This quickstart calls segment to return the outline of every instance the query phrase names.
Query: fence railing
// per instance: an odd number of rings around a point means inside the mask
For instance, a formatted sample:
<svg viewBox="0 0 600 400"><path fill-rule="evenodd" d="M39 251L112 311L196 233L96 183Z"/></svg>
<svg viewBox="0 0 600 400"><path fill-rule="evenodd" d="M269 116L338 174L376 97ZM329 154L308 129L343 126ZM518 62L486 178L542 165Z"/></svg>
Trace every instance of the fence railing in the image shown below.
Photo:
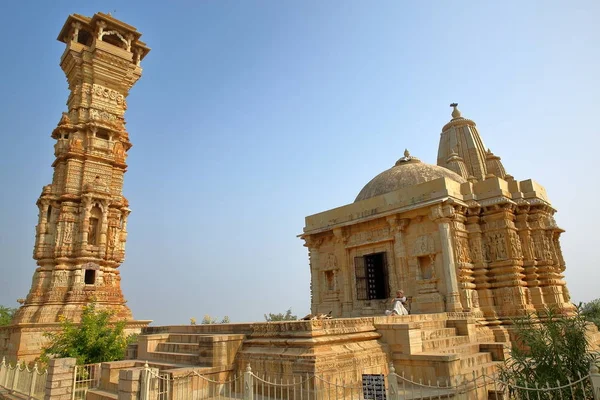
<svg viewBox="0 0 600 400"><path fill-rule="evenodd" d="M222 381L209 378L196 372L191 372L178 376L151 368L146 364L141 374L140 399L147 400L207 400L220 399L269 400L273 399L282 400L387 400L464 399L487 400L538 400L555 399L600 400L600 375L597 370L593 370L587 375L574 380L568 380L568 384L550 383L542 386L528 385L521 386L501 380L498 376L484 371L473 372L473 376L451 381L424 382L396 374L392 364L388 374L373 374L363 375L360 382L351 382L337 378L329 378L317 375L300 375L274 379L255 374L249 365L244 373Z"/></svg>
<svg viewBox="0 0 600 400"><path fill-rule="evenodd" d="M38 369L37 363L31 369L24 363L18 363L13 366L6 362L4 357L0 364L0 386L10 393L15 393L23 395L28 399L32 399L43 400L45 393L45 387L47 376L47 371Z"/></svg>
<svg viewBox="0 0 600 400"><path fill-rule="evenodd" d="M86 395L89 389L93 389L98 387L100 383L101 371L101 363L94 363L96 364L77 365L74 370L73 381L72 400L86 400Z"/></svg>

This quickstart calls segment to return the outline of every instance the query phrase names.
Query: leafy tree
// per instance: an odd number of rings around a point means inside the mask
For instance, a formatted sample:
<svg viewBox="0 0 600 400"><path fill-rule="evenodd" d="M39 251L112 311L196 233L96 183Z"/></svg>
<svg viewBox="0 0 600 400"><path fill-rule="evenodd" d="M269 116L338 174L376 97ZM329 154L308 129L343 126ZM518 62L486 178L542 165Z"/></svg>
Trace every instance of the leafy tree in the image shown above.
<svg viewBox="0 0 600 400"><path fill-rule="evenodd" d="M78 364L85 364L120 360L124 358L129 338L124 334L125 320L114 323L110 321L113 315L112 311L96 311L96 302L84 306L81 318L81 322L78 324L61 317L61 331L46 333L45 337L49 338L49 344L43 349L41 360L46 361L51 357L76 357Z"/></svg>
<svg viewBox="0 0 600 400"><path fill-rule="evenodd" d="M593 322L600 329L600 299L596 299L582 305L581 313L588 321Z"/></svg>
<svg viewBox="0 0 600 400"><path fill-rule="evenodd" d="M5 326L10 324L12 319L14 315L17 310L16 308L11 308L3 306L0 305L0 326Z"/></svg>
<svg viewBox="0 0 600 400"><path fill-rule="evenodd" d="M528 315L515 321L516 340L511 350L511 356L500 369L500 376L502 380L510 382L517 386L524 387L541 387L550 384L551 387L566 385L588 374L591 364L597 362L597 356L589 352L589 344L586 333L588 323L578 306L574 316L567 316L548 309L540 315L541 323L534 315ZM574 388L576 398L591 398L592 389L589 380L585 380ZM525 398L533 393L510 387L511 392L520 394L520 398ZM556 393L545 393L539 392L540 399L558 398ZM566 398L571 398L570 388L564 388L562 395Z"/></svg>
<svg viewBox="0 0 600 400"><path fill-rule="evenodd" d="M205 314L201 323L204 324L213 324L217 323L217 319L210 316L211 315Z"/></svg>
<svg viewBox="0 0 600 400"><path fill-rule="evenodd" d="M298 319L297 316L292 314L292 311L290 307L285 313L280 313L276 314L270 313L268 315L264 315L265 319L267 322L280 321L293 321Z"/></svg>
<svg viewBox="0 0 600 400"><path fill-rule="evenodd" d="M205 314L201 323L204 324L216 324L220 323L221 324L230 323L230 319L228 316L224 316L220 322L218 322L218 320L216 317L214 318L207 314L206 315Z"/></svg>

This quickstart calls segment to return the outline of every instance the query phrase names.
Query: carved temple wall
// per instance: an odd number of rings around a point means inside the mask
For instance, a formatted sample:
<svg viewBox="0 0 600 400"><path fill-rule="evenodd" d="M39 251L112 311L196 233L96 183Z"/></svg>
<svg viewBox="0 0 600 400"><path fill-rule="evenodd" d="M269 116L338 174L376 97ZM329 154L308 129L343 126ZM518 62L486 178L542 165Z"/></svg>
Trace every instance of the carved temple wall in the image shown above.
<svg viewBox="0 0 600 400"><path fill-rule="evenodd" d="M317 234L304 236L309 251L311 272L311 308L313 313L330 313L337 317L381 315L390 307L390 300L397 289L403 289L410 301L411 313L467 312L493 326L509 322L510 318L551 307L572 311L562 274L565 267L559 243L561 229L557 227L552 216L554 210L545 203L518 206L514 201L504 198L489 202L467 204L457 201L451 201L420 209L360 222ZM386 281L386 296L378 299L360 299L355 259L375 253L385 253Z"/></svg>

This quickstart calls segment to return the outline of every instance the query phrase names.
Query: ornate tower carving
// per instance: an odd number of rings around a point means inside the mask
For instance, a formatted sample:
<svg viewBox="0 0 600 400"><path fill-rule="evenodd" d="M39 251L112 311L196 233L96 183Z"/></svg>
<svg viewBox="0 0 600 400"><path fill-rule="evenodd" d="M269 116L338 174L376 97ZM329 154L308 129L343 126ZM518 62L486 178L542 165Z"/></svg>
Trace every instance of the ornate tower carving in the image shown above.
<svg viewBox="0 0 600 400"><path fill-rule="evenodd" d="M463 162L468 174L467 179L480 181L485 179L487 172L485 147L477 129L474 121L462 117L461 113L458 109L458 104L453 102L452 120L443 127L439 143L437 164L461 174L453 163L458 158Z"/></svg>
<svg viewBox="0 0 600 400"><path fill-rule="evenodd" d="M67 45L60 64L66 75L70 92L67 102L68 109L52 133L55 157L52 183L44 187L37 203L39 215L33 256L38 266L34 274L30 292L14 318L13 324L55 324L61 315L78 321L82 305L95 298L99 308L114 310L118 319L130 321L129 327L136 326L121 290L118 266L123 262L127 234L128 202L122 192L127 152L132 147L125 126L124 114L127 107L126 99L131 88L141 76L140 62L149 51L135 28L103 13L98 13L90 18L76 14L69 16L57 39Z"/></svg>

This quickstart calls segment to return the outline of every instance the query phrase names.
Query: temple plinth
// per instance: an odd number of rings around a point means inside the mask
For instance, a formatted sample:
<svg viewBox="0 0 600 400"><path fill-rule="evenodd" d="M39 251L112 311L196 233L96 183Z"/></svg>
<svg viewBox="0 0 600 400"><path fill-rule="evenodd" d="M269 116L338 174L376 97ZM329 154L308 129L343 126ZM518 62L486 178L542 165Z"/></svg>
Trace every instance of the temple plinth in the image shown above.
<svg viewBox="0 0 600 400"><path fill-rule="evenodd" d="M151 50L140 40L141 34L134 28L102 12L90 18L76 14L69 16L57 39L67 45L59 63L67 78L70 92L67 102L67 110L50 136L55 139L52 183L44 187L37 203L39 213L33 256L38 266L34 273L30 291L13 319L9 337L5 332L4 340L0 340L0 350L10 357L28 360L38 356L43 342L42 332L56 329L61 318L79 321L83 306L93 300L97 302L97 308L114 311L116 320L127 320L127 331L137 331L150 321L134 321L121 289L119 267L124 260L127 235L127 220L130 213L128 201L123 195L123 183L128 149L132 147L125 125L124 115L127 108L126 99L131 88L141 76L140 62Z"/></svg>

